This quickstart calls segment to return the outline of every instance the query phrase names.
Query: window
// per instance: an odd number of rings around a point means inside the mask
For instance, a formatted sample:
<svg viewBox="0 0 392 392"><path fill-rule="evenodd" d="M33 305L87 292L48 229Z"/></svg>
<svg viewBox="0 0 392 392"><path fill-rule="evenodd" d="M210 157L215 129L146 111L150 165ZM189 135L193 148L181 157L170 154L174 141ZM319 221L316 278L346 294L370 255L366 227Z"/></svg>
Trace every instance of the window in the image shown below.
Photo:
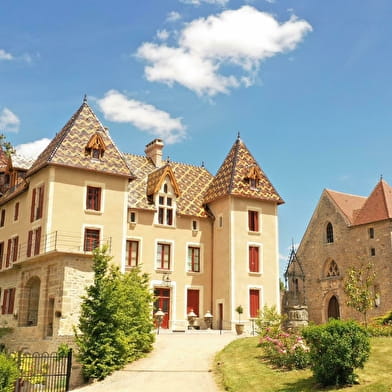
<svg viewBox="0 0 392 392"><path fill-rule="evenodd" d="M6 256L5 265L6 268L10 267L11 263L17 261L18 255L18 247L19 237L17 236L8 240L7 247L7 252Z"/></svg>
<svg viewBox="0 0 392 392"><path fill-rule="evenodd" d="M40 285L41 281L38 277L34 276L35 277L30 278L26 284L24 291L25 291L24 301L27 305L27 311L25 315L20 314L21 318L20 322L27 326L36 326L38 323L38 316L40 293Z"/></svg>
<svg viewBox="0 0 392 392"><path fill-rule="evenodd" d="M160 224L172 226L173 224L173 201L171 197L165 196L159 196L158 219L158 223Z"/></svg>
<svg viewBox="0 0 392 392"><path fill-rule="evenodd" d="M37 255L40 253L41 231L41 227L38 228L34 230L30 230L28 233L27 249L26 254L27 257L30 257L32 254Z"/></svg>
<svg viewBox="0 0 392 392"><path fill-rule="evenodd" d="M375 248L371 248L370 250L370 254L371 256L375 256L376 254L376 249Z"/></svg>
<svg viewBox="0 0 392 392"><path fill-rule="evenodd" d="M197 231L198 229L198 221L196 220L192 220L191 225L193 231Z"/></svg>
<svg viewBox="0 0 392 392"><path fill-rule="evenodd" d="M136 212L132 211L129 214L129 223L136 224Z"/></svg>
<svg viewBox="0 0 392 392"><path fill-rule="evenodd" d="M0 227L4 227L5 221L5 216L6 210L4 209L1 210L0 223Z"/></svg>
<svg viewBox="0 0 392 392"><path fill-rule="evenodd" d="M92 251L99 246L100 240L100 230L98 229L85 229L84 242L84 251Z"/></svg>
<svg viewBox="0 0 392 392"><path fill-rule="evenodd" d="M335 277L340 276L340 274L339 269L337 264L333 259L329 264L326 275L328 277Z"/></svg>
<svg viewBox="0 0 392 392"><path fill-rule="evenodd" d="M250 316L251 318L255 318L258 317L260 306L260 290L258 289L250 289L249 293L250 307Z"/></svg>
<svg viewBox="0 0 392 392"><path fill-rule="evenodd" d="M248 213L248 227L249 231L255 232L259 232L258 211L253 211L249 210Z"/></svg>
<svg viewBox="0 0 392 392"><path fill-rule="evenodd" d="M43 212L43 207L44 189L44 185L41 186L33 189L32 191L32 195L31 214L30 221L32 222L41 218L42 218Z"/></svg>
<svg viewBox="0 0 392 392"><path fill-rule="evenodd" d="M170 244L162 243L158 243L157 246L156 267L158 269L170 269Z"/></svg>
<svg viewBox="0 0 392 392"><path fill-rule="evenodd" d="M14 221L17 221L19 217L19 202L17 202L15 203L14 212Z"/></svg>
<svg viewBox="0 0 392 392"><path fill-rule="evenodd" d="M3 267L3 263L4 251L4 242L0 242L0 271Z"/></svg>
<svg viewBox="0 0 392 392"><path fill-rule="evenodd" d="M86 209L89 210L100 211L101 209L101 188L97 187L89 186L87 186L86 201Z"/></svg>
<svg viewBox="0 0 392 392"><path fill-rule="evenodd" d="M138 265L139 261L139 242L134 240L127 240L126 247L127 245L127 266L133 267Z"/></svg>
<svg viewBox="0 0 392 392"><path fill-rule="evenodd" d="M200 272L200 247L190 246L189 245L188 249L187 268L188 272Z"/></svg>
<svg viewBox="0 0 392 392"><path fill-rule="evenodd" d="M2 314L13 314L14 307L15 295L16 289L14 288L8 288L10 289L5 289L3 292L2 312Z"/></svg>
<svg viewBox="0 0 392 392"><path fill-rule="evenodd" d="M331 223L330 222L327 224L326 231L326 237L327 243L332 243L334 242L333 227Z"/></svg>
<svg viewBox="0 0 392 392"><path fill-rule="evenodd" d="M223 227L223 217L221 214L218 218L218 227L221 228Z"/></svg>
<svg viewBox="0 0 392 392"><path fill-rule="evenodd" d="M257 273L260 272L259 263L259 247L257 246L252 246L254 245L250 246L249 247L249 271Z"/></svg>
<svg viewBox="0 0 392 392"><path fill-rule="evenodd" d="M372 228L369 228L368 234L369 232L369 237L370 239L374 239L374 228L370 227Z"/></svg>

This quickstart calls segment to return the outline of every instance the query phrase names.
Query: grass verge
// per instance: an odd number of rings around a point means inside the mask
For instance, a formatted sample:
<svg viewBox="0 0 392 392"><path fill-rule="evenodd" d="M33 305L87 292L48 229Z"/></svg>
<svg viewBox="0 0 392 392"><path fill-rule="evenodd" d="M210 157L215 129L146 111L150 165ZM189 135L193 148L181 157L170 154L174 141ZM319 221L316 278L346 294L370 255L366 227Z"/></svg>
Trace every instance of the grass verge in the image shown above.
<svg viewBox="0 0 392 392"><path fill-rule="evenodd" d="M347 390L355 392L392 392L392 337L386 337L372 338L370 359L365 365L364 369L357 369L360 385L335 388L336 387L323 388L317 385L310 370L302 370L284 371L272 368L262 357L261 348L257 347L259 337L237 339L227 346L215 356L214 370L217 381L222 390L233 392L250 392L254 391L261 392L302 392L338 390L343 391Z"/></svg>

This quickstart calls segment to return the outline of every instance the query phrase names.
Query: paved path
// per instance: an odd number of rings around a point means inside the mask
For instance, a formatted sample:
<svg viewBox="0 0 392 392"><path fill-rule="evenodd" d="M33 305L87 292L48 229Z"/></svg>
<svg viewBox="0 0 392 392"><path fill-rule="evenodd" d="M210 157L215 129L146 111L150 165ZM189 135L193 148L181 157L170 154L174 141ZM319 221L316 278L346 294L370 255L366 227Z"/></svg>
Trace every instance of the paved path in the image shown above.
<svg viewBox="0 0 392 392"><path fill-rule="evenodd" d="M153 352L146 357L126 366L123 370L114 373L103 381L75 390L82 392L121 392L125 391L140 392L161 392L165 390L196 392L215 392L220 391L216 385L211 371L214 354L219 351L230 342L236 338L235 334L227 331L220 336L219 331L201 331L192 333L162 333L158 335Z"/></svg>

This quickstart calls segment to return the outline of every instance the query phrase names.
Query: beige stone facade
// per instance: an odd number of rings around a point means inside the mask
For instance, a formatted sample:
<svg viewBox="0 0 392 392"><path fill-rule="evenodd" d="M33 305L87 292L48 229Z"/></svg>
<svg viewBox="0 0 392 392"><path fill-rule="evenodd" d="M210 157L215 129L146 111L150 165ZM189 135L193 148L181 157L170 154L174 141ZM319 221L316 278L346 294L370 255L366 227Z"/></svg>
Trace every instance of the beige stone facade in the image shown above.
<svg viewBox="0 0 392 392"><path fill-rule="evenodd" d="M87 103L83 102L80 108L35 161L27 165L15 165L16 157L12 157L7 165L0 166L0 254L1 324L14 328L3 340L10 349L24 349L32 351L55 350L60 342L72 343L74 328L78 323L81 297L92 280L91 262L92 248L106 243L113 262L124 272L137 265L150 274L150 286L156 296L155 309L161 308L165 313L163 327L181 331L188 328L188 313L192 310L197 314L196 327L205 329L204 314L209 310L214 316L213 328L231 329L238 319L234 309L241 304L245 310L242 319L249 325L249 321L264 304L279 306L278 261L278 205L283 202L241 139L237 139L217 174L213 176L204 168L162 160L163 142L158 139L147 145L145 156L120 153L109 135Z"/></svg>
<svg viewBox="0 0 392 392"><path fill-rule="evenodd" d="M392 223L389 206L391 194L391 188L384 181L380 181L369 197L361 197L328 190L324 191L310 221L305 234L296 253L293 253L287 272L290 295L285 300L295 297L301 304L305 302L308 307L309 320L318 323L326 322L330 317L351 318L363 321L363 316L346 305L347 298L344 292L344 281L347 269L373 263L376 277L372 290L374 297L374 307L368 314L369 318L384 314L392 308L392 287L390 281L390 277L392 273Z"/></svg>

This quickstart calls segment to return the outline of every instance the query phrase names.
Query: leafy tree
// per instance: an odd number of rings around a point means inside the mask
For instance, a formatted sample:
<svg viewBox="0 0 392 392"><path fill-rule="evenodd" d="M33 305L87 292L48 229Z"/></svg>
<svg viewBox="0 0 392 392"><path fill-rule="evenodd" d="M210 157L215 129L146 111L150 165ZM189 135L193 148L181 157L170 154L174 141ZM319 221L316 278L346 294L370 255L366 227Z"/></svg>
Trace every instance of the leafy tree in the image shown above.
<svg viewBox="0 0 392 392"><path fill-rule="evenodd" d="M6 142L6 138L3 133L2 135L0 132L0 149L2 149L5 153L8 157L9 156L15 152L15 151L11 143L7 141Z"/></svg>
<svg viewBox="0 0 392 392"><path fill-rule="evenodd" d="M0 392L13 392L15 387L15 383L19 375L19 371L17 363L13 358L4 352L0 352Z"/></svg>
<svg viewBox="0 0 392 392"><path fill-rule="evenodd" d="M324 385L339 385L352 384L357 382L357 376L354 372L356 368L363 368L365 362L368 360L370 351L370 341L366 329L362 327L353 321L344 321L331 319L327 324L307 327L302 330L302 334L310 348L311 368L317 381Z"/></svg>
<svg viewBox="0 0 392 392"><path fill-rule="evenodd" d="M148 286L148 275L140 273L139 269L134 269L129 273L123 274L116 268L108 265L111 257L107 255L107 247L94 249L93 259L94 283L87 288L87 295L83 297L79 327L81 334L76 333L76 341L79 348L79 359L82 364L83 375L87 379L95 378L101 380L114 371L121 368L127 363L140 357L152 349L152 344L154 340L152 313L152 305L153 297Z"/></svg>
<svg viewBox="0 0 392 392"><path fill-rule="evenodd" d="M346 271L346 277L344 283L344 291L348 298L346 304L362 314L364 318L364 323L367 327L367 316L368 310L372 309L374 305L373 284L376 276L374 270L374 266L371 262L364 266L363 264L358 268L352 267Z"/></svg>

